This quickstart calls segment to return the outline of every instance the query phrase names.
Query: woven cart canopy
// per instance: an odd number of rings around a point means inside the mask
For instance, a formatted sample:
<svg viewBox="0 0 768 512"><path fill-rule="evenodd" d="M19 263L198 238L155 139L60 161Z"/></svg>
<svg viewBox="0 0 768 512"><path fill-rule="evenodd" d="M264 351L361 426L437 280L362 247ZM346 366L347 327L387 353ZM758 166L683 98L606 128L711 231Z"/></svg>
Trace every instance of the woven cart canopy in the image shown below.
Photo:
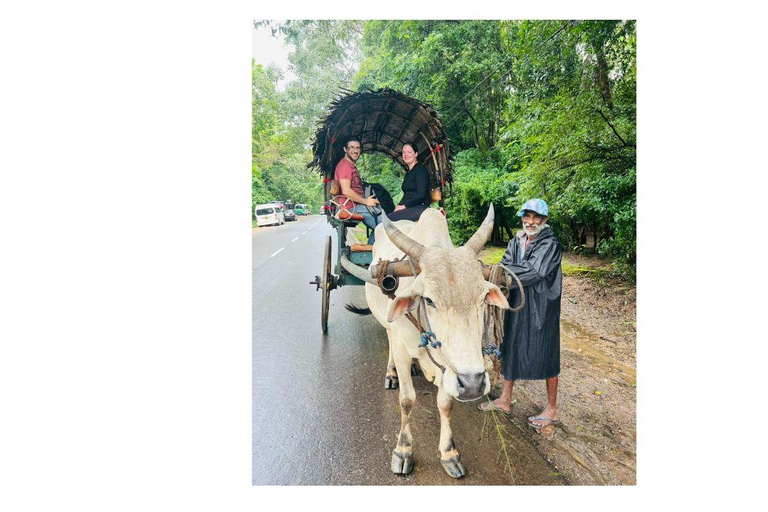
<svg viewBox="0 0 768 512"><path fill-rule="evenodd" d="M361 143L363 153L379 152L384 154L408 171L407 165L402 160L401 150L405 143L415 143L418 151L418 161L428 169L432 188L452 182L453 167L450 158L449 142L437 112L428 104L393 90L387 88L374 91L354 92L344 89L330 105L328 114L320 120L313 146L314 157L309 167L314 168L326 178L332 178L336 165L344 155L343 148L349 137L356 137Z"/></svg>

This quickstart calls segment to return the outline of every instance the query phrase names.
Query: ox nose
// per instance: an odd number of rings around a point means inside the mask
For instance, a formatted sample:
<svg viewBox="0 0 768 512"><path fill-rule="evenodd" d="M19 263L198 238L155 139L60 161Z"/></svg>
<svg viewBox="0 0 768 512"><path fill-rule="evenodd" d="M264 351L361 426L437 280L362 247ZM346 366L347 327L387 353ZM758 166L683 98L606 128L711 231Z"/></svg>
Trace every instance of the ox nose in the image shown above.
<svg viewBox="0 0 768 512"><path fill-rule="evenodd" d="M461 374L457 375L459 398L461 400L473 400L483 396L485 387L485 372L473 374Z"/></svg>

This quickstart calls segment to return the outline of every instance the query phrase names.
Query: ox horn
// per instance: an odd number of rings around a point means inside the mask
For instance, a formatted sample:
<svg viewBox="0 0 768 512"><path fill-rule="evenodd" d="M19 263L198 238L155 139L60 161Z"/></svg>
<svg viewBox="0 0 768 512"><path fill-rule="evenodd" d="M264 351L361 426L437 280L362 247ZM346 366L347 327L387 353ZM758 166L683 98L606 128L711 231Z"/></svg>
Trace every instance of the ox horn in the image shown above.
<svg viewBox="0 0 768 512"><path fill-rule="evenodd" d="M340 259L341 266L348 272L355 277L365 282L378 286L377 281L371 277L370 271L351 262L346 256L342 255Z"/></svg>
<svg viewBox="0 0 768 512"><path fill-rule="evenodd" d="M482 224L469 240L463 245L472 249L477 254L482 250L491 234L493 229L494 221L494 208L492 202L490 204L488 212Z"/></svg>
<svg viewBox="0 0 768 512"><path fill-rule="evenodd" d="M382 223L389 238L393 243L393 244L416 262L418 262L424 250L424 246L410 238L395 227L384 212L382 212Z"/></svg>

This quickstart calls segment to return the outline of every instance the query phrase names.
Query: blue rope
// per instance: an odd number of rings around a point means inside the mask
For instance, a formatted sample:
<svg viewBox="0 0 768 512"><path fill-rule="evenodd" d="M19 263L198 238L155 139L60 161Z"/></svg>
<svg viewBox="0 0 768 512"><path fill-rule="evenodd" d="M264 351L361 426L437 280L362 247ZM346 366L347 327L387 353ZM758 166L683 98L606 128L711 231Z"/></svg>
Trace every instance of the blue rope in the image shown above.
<svg viewBox="0 0 768 512"><path fill-rule="evenodd" d="M495 345L491 343L488 343L483 346L482 351L483 355L494 355L498 358L501 358L501 352L499 348Z"/></svg>
<svg viewBox="0 0 768 512"><path fill-rule="evenodd" d="M429 344L433 348L437 348L441 346L441 342L436 339L436 335L431 331L427 331L421 334L421 341L418 347L425 347Z"/></svg>

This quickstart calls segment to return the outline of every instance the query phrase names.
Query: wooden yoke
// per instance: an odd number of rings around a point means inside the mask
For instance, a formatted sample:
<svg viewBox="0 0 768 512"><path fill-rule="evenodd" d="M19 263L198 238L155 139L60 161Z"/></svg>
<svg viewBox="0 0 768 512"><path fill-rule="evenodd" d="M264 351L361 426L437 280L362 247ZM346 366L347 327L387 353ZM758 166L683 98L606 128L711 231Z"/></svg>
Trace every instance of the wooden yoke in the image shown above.
<svg viewBox="0 0 768 512"><path fill-rule="evenodd" d="M391 262L388 265L392 272L394 277L412 277L413 275L411 264L412 263L417 275L419 274L421 270L417 262L410 260L400 260ZM373 279L378 279L379 273L381 267L377 264L371 264L369 268ZM487 280L490 278L491 268L482 267L483 277ZM508 285L512 280L505 274Z"/></svg>

